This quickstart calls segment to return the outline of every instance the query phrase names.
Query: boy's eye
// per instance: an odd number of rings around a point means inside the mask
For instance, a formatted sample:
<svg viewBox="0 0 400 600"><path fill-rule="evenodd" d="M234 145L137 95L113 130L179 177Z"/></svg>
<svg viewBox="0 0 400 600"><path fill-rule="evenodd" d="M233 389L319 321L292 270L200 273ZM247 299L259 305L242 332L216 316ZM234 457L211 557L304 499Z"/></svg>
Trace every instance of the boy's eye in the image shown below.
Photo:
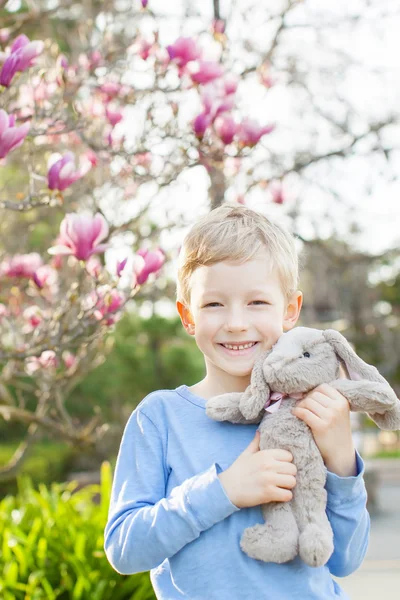
<svg viewBox="0 0 400 600"><path fill-rule="evenodd" d="M266 302L258 300L259 301L254 301L251 303L256 304L270 304ZM221 304L217 302L213 302L206 305L204 306L207 307L216 305L220 305Z"/></svg>

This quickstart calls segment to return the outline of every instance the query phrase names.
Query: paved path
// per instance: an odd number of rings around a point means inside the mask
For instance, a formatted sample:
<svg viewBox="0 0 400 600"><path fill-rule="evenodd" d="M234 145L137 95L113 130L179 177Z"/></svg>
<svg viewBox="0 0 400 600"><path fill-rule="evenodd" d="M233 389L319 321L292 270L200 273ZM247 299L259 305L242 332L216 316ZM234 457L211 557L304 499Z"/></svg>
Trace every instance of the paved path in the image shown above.
<svg viewBox="0 0 400 600"><path fill-rule="evenodd" d="M371 531L370 542L366 557L361 567L353 574L345 578L337 578L338 583L346 592L351 600L400 600L400 484L396 481L383 483L378 492L378 508L375 514L371 514Z"/></svg>

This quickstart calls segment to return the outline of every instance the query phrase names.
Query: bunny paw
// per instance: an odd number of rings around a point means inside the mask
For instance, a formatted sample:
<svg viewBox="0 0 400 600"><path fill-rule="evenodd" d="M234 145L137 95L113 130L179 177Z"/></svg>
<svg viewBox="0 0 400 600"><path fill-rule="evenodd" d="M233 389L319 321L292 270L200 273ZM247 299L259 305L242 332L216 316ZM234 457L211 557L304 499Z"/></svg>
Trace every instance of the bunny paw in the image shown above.
<svg viewBox="0 0 400 600"><path fill-rule="evenodd" d="M282 529L272 528L266 524L257 524L254 526L246 529L243 534L240 543L241 548L249 557L266 562L284 563L294 559L298 552L298 540L297 531L292 531L292 535L287 531Z"/></svg>
<svg viewBox="0 0 400 600"><path fill-rule="evenodd" d="M309 524L300 535L299 540L299 553L302 560L310 566L317 567L325 565L329 559L334 549L332 533L313 524Z"/></svg>

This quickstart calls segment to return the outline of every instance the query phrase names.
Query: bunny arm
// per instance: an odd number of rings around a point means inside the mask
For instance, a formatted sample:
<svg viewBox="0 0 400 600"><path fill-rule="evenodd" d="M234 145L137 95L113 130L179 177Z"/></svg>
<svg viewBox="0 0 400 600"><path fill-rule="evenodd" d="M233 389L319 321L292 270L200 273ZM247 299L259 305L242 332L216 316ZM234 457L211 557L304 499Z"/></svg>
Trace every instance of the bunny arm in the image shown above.
<svg viewBox="0 0 400 600"><path fill-rule="evenodd" d="M257 392L253 393L252 392L249 387L242 395L239 406L239 410L244 416L248 420L258 418L258 415L265 414L265 405L270 396L269 386L264 393Z"/></svg>
<svg viewBox="0 0 400 600"><path fill-rule="evenodd" d="M375 381L338 379L329 384L344 395L349 402L351 410L359 412L367 412L380 428L384 429L393 430L400 429L400 402L395 393L387 382L383 383Z"/></svg>
<svg viewBox="0 0 400 600"><path fill-rule="evenodd" d="M239 407L243 392L231 392L215 396L207 400L206 405L206 414L215 421L228 421L235 424L259 424L264 416L264 411L260 412L254 419L246 419L241 412Z"/></svg>

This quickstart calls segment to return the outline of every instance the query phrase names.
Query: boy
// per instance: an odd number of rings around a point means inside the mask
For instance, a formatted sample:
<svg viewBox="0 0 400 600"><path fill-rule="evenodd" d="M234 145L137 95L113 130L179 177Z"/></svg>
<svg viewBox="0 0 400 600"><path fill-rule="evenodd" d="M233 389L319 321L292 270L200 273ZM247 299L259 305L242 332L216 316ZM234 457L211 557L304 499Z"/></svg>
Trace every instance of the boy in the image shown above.
<svg viewBox="0 0 400 600"><path fill-rule="evenodd" d="M206 399L225 392L244 391L249 384L251 371L257 357L275 343L282 333L295 326L302 306L302 293L297 290L298 262L294 240L285 230L262 215L243 206L224 204L198 221L184 239L178 272L177 308L186 331L193 336L205 359L206 374L203 380L191 387L182 385L173 390L158 390L146 397L131 415L124 432L115 471L108 522L105 531L105 550L109 561L119 573L128 574L151 570L150 576L157 598L164 600L186 599L195 600L294 600L318 600L343 599L347 597L330 575L346 576L359 567L366 552L370 527L363 477L363 462L354 449L347 400L327 384L320 386L308 394L293 411L310 426L327 468L327 514L333 528L335 549L327 565L312 569L298 558L285 564L267 563L249 558L240 548L239 542L244 529L263 521L260 505L272 501L286 502L291 499L296 482L296 467L289 452L281 449L259 451L257 425L212 421L205 413Z"/></svg>

